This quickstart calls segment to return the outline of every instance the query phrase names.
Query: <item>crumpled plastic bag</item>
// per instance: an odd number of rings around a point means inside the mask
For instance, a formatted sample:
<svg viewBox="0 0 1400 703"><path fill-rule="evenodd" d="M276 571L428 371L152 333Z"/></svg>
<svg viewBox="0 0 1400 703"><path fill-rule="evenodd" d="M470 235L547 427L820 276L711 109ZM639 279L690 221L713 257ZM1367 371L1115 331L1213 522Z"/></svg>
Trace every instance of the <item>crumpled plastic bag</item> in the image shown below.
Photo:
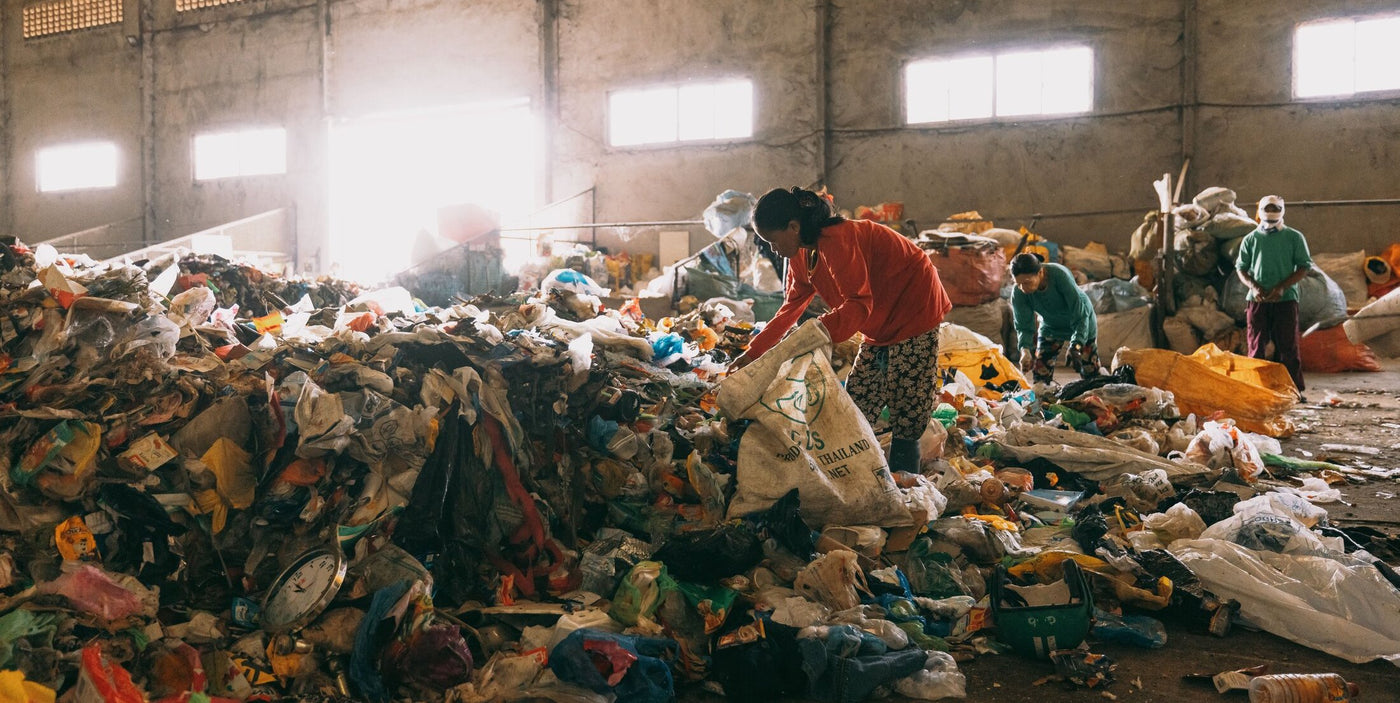
<svg viewBox="0 0 1400 703"><path fill-rule="evenodd" d="M443 691L470 680L473 667L473 659L465 639L457 626L448 624L435 624L414 633L402 648L387 655L405 679L439 691Z"/></svg>
<svg viewBox="0 0 1400 703"><path fill-rule="evenodd" d="M1311 528L1326 520L1328 511L1314 505L1304 497L1294 493L1280 490L1266 493L1236 504L1233 510L1235 514L1247 516L1262 513L1269 513L1288 517L1298 521L1306 527Z"/></svg>
<svg viewBox="0 0 1400 703"><path fill-rule="evenodd" d="M74 687L66 696L70 695L75 703L147 703L146 695L133 683L130 673L120 664L105 657L98 645L89 645L82 650L82 663L77 682Z"/></svg>
<svg viewBox="0 0 1400 703"><path fill-rule="evenodd" d="M338 394L326 392L308 378L301 389L294 414L299 433L297 455L304 458L311 458L331 453L340 454L350 443L355 421L344 412L343 402Z"/></svg>
<svg viewBox="0 0 1400 703"><path fill-rule="evenodd" d="M1153 513L1143 517L1143 525L1149 530L1157 534L1164 544L1169 544L1177 539L1196 539L1207 527L1204 521L1197 513L1184 503L1177 503L1163 513Z"/></svg>
<svg viewBox="0 0 1400 703"><path fill-rule="evenodd" d="M637 564L620 583L608 614L618 622L630 626L649 620L656 612L667 594L677 588L677 582L669 576L665 564L654 561L644 561Z"/></svg>
<svg viewBox="0 0 1400 703"><path fill-rule="evenodd" d="M1172 393L1180 413L1208 417L1221 410L1243 429L1276 437L1288 437L1295 428L1284 414L1293 407L1298 394L1281 365L1227 353L1208 343L1188 357L1169 350L1148 349L1120 350L1114 357L1114 368L1131 364L1141 385L1164 389Z"/></svg>
<svg viewBox="0 0 1400 703"><path fill-rule="evenodd" d="M153 600L156 596L130 577L123 577L128 583L118 583L111 575L99 568L91 565L82 565L73 570L62 573L57 579L39 585L39 592L62 595L76 609L110 622L148 612L154 614Z"/></svg>
<svg viewBox="0 0 1400 703"><path fill-rule="evenodd" d="M1204 537L1197 540L1180 540L1170 545L1170 552L1191 570L1209 591L1222 600L1234 600L1242 604L1238 615L1244 622L1300 644L1358 664L1383 659L1400 667L1400 612L1395 607L1395 588L1371 565L1348 565L1332 559L1256 551L1228 541Z"/></svg>
<svg viewBox="0 0 1400 703"><path fill-rule="evenodd" d="M710 582L736 574L747 572L763 558L762 542L752 531L742 524L726 523L712 529L683 532L667 540L652 556L653 561L664 563L672 576L683 581Z"/></svg>
<svg viewBox="0 0 1400 703"><path fill-rule="evenodd" d="M797 592L807 598L838 611L856 607L860 602L860 593L870 594L864 575L857 562L858 554L845 550L835 550L819 557L798 573L795 583Z"/></svg>
<svg viewBox="0 0 1400 703"><path fill-rule="evenodd" d="M894 683L895 693L908 698L933 701L948 698L966 698L966 676L958 670L957 664L952 655L941 651L926 651L927 659L923 669Z"/></svg>
<svg viewBox="0 0 1400 703"><path fill-rule="evenodd" d="M27 448L10 470L10 478L20 486L34 485L49 498L68 501L79 499L87 489L89 480L95 474L98 454L101 447L102 427L97 423L78 421L63 421L56 425Z"/></svg>
<svg viewBox="0 0 1400 703"><path fill-rule="evenodd" d="M1303 479L1301 487L1282 486L1275 489L1279 492L1292 494L1300 496L1312 503L1333 503L1342 501L1342 496L1340 490L1333 488L1323 479L1311 477Z"/></svg>
<svg viewBox="0 0 1400 703"><path fill-rule="evenodd" d="M1319 537L1300 522L1289 515L1279 514L1269 507L1241 513L1209 527L1200 537L1204 540L1218 540L1234 543L1256 552L1271 552L1290 555L1327 556L1332 553Z"/></svg>
<svg viewBox="0 0 1400 703"><path fill-rule="evenodd" d="M1130 508L1141 512L1153 511L1164 498L1173 495L1174 490L1165 471L1161 469L1153 469L1136 474L1125 474L1104 484L1105 495L1123 497Z"/></svg>
<svg viewBox="0 0 1400 703"><path fill-rule="evenodd" d="M54 703L56 696L56 692L44 685L25 679L25 674L19 671L0 671L0 703Z"/></svg>
<svg viewBox="0 0 1400 703"><path fill-rule="evenodd" d="M1042 425L1024 423L1008 429L997 445L1000 459L1021 466L1038 458L1047 460L1069 472L1076 473L1090 480L1103 481L1128 473L1136 473L1156 468L1164 470L1172 482L1187 482L1210 473L1210 469L1202 464L1190 462L1175 462L1122 445L1114 440L1085 433Z"/></svg>
<svg viewBox="0 0 1400 703"><path fill-rule="evenodd" d="M772 611L771 619L775 622L792 627L801 628L818 625L826 620L830 614L830 609L820 603L816 603L800 596L790 596L779 601Z"/></svg>
<svg viewBox="0 0 1400 703"><path fill-rule="evenodd" d="M1263 459L1251 441L1231 421L1221 422L1208 421L1186 449L1186 460L1218 469L1234 468L1245 481L1254 482L1265 470Z"/></svg>
<svg viewBox="0 0 1400 703"><path fill-rule="evenodd" d="M556 291L566 291L581 295L586 295L598 297L609 295L610 289L601 286L589 276L570 269L557 269L549 274L541 283L541 293L547 295Z"/></svg>
<svg viewBox="0 0 1400 703"><path fill-rule="evenodd" d="M1161 455L1161 448L1150 432L1140 427L1132 427L1118 430L1110 435L1111 438L1137 450L1148 454Z"/></svg>
<svg viewBox="0 0 1400 703"><path fill-rule="evenodd" d="M706 230L716 237L722 237L734 229L744 227L752 221L752 212L758 200L751 194L731 189L723 192L704 210L703 217Z"/></svg>
<svg viewBox="0 0 1400 703"><path fill-rule="evenodd" d="M204 324L218 307L217 300L212 290L203 286L198 286L175 295L171 302L168 312L168 317L178 326L182 328L187 326L194 327Z"/></svg>
<svg viewBox="0 0 1400 703"><path fill-rule="evenodd" d="M167 359L174 355L180 336L180 327L165 316L154 315L147 317L128 328L126 333L116 345L111 348L111 359L120 359L136 352L145 347L158 358Z"/></svg>

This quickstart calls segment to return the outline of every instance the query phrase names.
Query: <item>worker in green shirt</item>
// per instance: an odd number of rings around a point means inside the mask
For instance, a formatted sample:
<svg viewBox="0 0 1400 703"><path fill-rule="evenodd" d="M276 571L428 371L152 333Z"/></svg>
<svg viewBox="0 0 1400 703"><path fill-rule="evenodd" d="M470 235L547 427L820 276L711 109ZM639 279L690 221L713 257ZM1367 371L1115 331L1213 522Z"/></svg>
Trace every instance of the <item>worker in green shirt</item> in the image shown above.
<svg viewBox="0 0 1400 703"><path fill-rule="evenodd" d="M1011 299L1020 350L1020 365L1023 371L1031 371L1034 382L1052 383L1054 363L1066 343L1070 344L1065 361L1085 379L1100 374L1100 363L1096 347L1097 319L1089 298L1077 285L1069 269L1059 264L1044 263L1035 254L1023 253L1013 258L1010 269L1017 285Z"/></svg>
<svg viewBox="0 0 1400 703"><path fill-rule="evenodd" d="M1273 342L1275 360L1285 366L1299 391L1305 390L1299 350L1301 342L1297 285L1314 268L1308 246L1302 233L1283 224L1284 202L1280 196L1270 195L1259 200L1257 212L1259 226L1242 240L1236 267L1239 276L1249 289L1247 297L1247 335L1249 356L1266 360L1268 343Z"/></svg>

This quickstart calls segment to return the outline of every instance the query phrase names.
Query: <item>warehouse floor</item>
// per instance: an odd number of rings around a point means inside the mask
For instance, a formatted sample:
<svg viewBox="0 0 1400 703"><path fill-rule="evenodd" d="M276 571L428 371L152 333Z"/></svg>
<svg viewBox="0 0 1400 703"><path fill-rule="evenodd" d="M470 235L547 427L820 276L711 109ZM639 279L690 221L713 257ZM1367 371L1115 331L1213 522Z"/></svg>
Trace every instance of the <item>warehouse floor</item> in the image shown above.
<svg viewBox="0 0 1400 703"><path fill-rule="evenodd" d="M1145 650L1121 645L1095 644L1092 651L1107 654L1118 662L1117 681L1106 689L1089 690L1056 681L1036 682L1055 673L1052 665L1012 656L984 656L959 665L966 677L969 703L1024 703L1028 702L1112 700L1104 691L1120 700L1147 703L1199 703L1245 700L1243 694L1220 695L1208 682L1188 680L1184 677L1270 664L1272 673L1337 673L1361 686L1364 702L1400 703L1400 668L1381 661L1359 666L1263 632L1252 632L1238 626L1224 639L1212 637L1196 624L1167 621L1168 644L1161 650ZM1309 405L1300 405L1290 416L1301 427L1298 434L1282 442L1287 456L1305 456L1302 451L1312 452L1313 457L1345 465L1359 462L1383 468L1400 468L1400 360L1387 360L1381 373L1316 374L1307 376ZM1366 525L1395 535L1400 529L1400 480L1372 480L1341 488L1346 504L1327 505L1332 523L1342 526ZM1323 444L1363 445L1381 450L1380 456L1370 457L1320 451ZM681 695L683 702L708 703L724 700L717 696L697 692ZM1336 405L1321 404L1328 391L1336 394Z"/></svg>

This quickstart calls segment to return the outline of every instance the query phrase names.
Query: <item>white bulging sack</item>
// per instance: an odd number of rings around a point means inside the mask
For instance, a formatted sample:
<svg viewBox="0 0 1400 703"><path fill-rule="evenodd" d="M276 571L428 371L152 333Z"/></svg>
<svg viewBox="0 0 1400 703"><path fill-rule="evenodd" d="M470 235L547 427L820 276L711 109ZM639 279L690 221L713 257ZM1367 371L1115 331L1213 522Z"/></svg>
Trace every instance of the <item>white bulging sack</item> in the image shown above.
<svg viewBox="0 0 1400 703"><path fill-rule="evenodd" d="M793 488L799 489L802 515L817 530L827 525L868 524L894 526L911 524L910 516L870 425L841 385L830 365L830 337L823 325L810 320L753 363L726 379L719 387L718 404L728 417L754 420L741 438L737 464L737 491L729 506L728 516L735 517L766 509Z"/></svg>

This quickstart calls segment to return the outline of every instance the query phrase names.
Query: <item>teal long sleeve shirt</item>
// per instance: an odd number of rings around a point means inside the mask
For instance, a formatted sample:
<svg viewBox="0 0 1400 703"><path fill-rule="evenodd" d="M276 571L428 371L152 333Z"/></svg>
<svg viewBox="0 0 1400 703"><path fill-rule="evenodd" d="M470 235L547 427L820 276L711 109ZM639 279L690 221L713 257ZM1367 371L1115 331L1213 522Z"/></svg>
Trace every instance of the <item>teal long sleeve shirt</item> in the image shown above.
<svg viewBox="0 0 1400 703"><path fill-rule="evenodd" d="M1023 349L1034 349L1037 329L1037 315L1040 319L1039 336L1046 339L1067 340L1072 343L1084 343L1097 338L1097 317L1088 296L1077 285L1071 272L1062 265L1049 263L1044 265L1046 284L1042 290L1029 294L1024 293L1018 288L1013 291L1012 304L1019 345Z"/></svg>

